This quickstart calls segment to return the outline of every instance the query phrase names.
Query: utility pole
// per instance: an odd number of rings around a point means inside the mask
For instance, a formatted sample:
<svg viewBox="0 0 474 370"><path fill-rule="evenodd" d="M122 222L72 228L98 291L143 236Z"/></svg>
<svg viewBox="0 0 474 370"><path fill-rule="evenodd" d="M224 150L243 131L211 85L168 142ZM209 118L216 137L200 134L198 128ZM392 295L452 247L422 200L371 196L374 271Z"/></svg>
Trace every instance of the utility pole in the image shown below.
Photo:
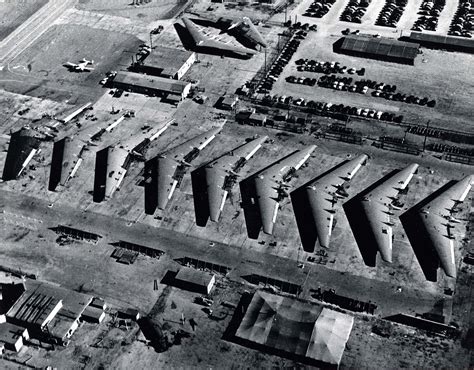
<svg viewBox="0 0 474 370"><path fill-rule="evenodd" d="M149 35L150 37L150 52L151 54L153 47L152 34L151 31Z"/></svg>

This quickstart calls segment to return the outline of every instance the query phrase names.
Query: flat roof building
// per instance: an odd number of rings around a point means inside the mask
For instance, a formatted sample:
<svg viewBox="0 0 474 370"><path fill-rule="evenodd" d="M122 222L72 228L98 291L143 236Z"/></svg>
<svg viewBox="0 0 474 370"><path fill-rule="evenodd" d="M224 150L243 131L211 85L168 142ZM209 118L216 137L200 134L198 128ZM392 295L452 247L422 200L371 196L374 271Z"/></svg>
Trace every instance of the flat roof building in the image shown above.
<svg viewBox="0 0 474 370"><path fill-rule="evenodd" d="M186 267L182 267L176 275L174 279L175 285L183 289L198 292L204 294L209 294L214 286L215 280L215 275L204 271L192 268Z"/></svg>
<svg viewBox="0 0 474 370"><path fill-rule="evenodd" d="M169 95L175 95L183 99L190 93L191 83L163 77L152 76L138 73L121 71L115 76L113 83L114 87L120 88L124 90L137 92L154 96L160 96L165 97Z"/></svg>
<svg viewBox="0 0 474 370"><path fill-rule="evenodd" d="M361 57L375 59L392 62L413 65L416 57L419 53L419 49L420 45L416 43L399 41L397 40L384 37L375 37L372 35L364 35L347 35L336 42L333 46L334 52L346 54Z"/></svg>
<svg viewBox="0 0 474 370"><path fill-rule="evenodd" d="M156 76L160 76L165 78L169 78L178 80L182 78L196 60L196 54L193 52L179 49L163 47L157 47L141 62L136 64L135 68L140 72Z"/></svg>
<svg viewBox="0 0 474 370"><path fill-rule="evenodd" d="M0 324L0 348L3 346L6 349L17 352L22 348L23 344L23 339L28 340L29 338L28 330L26 328L10 323L7 322ZM1 349L0 354L2 353Z"/></svg>

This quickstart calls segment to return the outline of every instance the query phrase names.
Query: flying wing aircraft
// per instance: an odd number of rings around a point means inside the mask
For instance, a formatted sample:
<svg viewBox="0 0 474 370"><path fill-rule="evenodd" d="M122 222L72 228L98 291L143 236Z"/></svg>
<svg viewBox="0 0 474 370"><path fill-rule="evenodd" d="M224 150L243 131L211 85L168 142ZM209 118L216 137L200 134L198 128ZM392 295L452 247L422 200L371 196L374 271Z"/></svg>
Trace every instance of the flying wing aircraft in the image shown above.
<svg viewBox="0 0 474 370"><path fill-rule="evenodd" d="M179 185L186 171L186 167L190 167L190 162L198 156L201 150L205 148L216 136L220 132L222 128L214 128L191 139L182 144L175 147L161 154L157 157L151 160L150 165L145 166L150 169L145 175L146 177L150 176L151 167L156 163L156 174L157 208L164 209L171 198L175 190Z"/></svg>
<svg viewBox="0 0 474 370"><path fill-rule="evenodd" d="M217 222L224 207L227 196L229 192L235 184L238 175L237 174L245 164L261 147L268 137L263 136L247 143L231 151L205 166L204 170L209 208L209 213L211 221Z"/></svg>
<svg viewBox="0 0 474 370"><path fill-rule="evenodd" d="M330 240L334 218L336 210L334 206L337 202L338 198L342 198L347 196L343 187L346 182L351 180L362 166L367 162L368 156L364 154L344 163L325 175L306 185L306 191L308 198L315 229L319 243L323 247L328 247Z"/></svg>
<svg viewBox="0 0 474 370"><path fill-rule="evenodd" d="M392 237L393 233L392 228L393 224L390 219L390 215L393 214L392 210L398 208L395 201L400 191L405 189L408 185L416 171L419 164L411 164L393 175L385 181L373 189L362 198L362 208L367 218L369 225L368 225L375 239L377 247L383 260L390 263L392 262Z"/></svg>
<svg viewBox="0 0 474 370"><path fill-rule="evenodd" d="M89 66L94 64L94 60L89 60L83 59L78 62L80 63L74 63L68 62L64 65L68 68L73 71L81 72L94 70L93 69L95 68L89 67Z"/></svg>
<svg viewBox="0 0 474 370"><path fill-rule="evenodd" d="M474 184L474 175L470 175L459 181L441 193L428 203L418 210L419 215L424 225L427 235L439 258L440 264L447 276L456 278L456 265L454 249L454 237L452 231L454 227L453 223L461 222L453 217L454 210L459 203L463 202Z"/></svg>
<svg viewBox="0 0 474 370"><path fill-rule="evenodd" d="M239 47L227 44L223 42L217 41L210 38L201 31L197 26L197 25L187 18L183 17L183 21L188 31L191 36L196 47L204 49L212 49L219 50L225 52L229 52L245 56L250 56L256 53L257 51L243 47Z"/></svg>
<svg viewBox="0 0 474 370"><path fill-rule="evenodd" d="M251 201L258 206L259 211L264 233L268 234L272 234L278 211L280 202L286 195L287 183L298 169L304 164L316 148L315 144L296 152L278 161L266 169L256 174L253 179L255 184L255 194L256 198Z"/></svg>

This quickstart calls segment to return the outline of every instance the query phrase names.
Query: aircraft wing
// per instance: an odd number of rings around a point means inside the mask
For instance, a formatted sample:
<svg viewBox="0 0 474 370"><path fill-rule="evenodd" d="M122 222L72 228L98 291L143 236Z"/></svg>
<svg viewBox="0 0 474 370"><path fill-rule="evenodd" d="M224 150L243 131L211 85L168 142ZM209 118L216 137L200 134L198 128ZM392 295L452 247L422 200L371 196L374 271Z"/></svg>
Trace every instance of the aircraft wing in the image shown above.
<svg viewBox="0 0 474 370"><path fill-rule="evenodd" d="M60 180L60 184L63 186L74 176L82 161L81 154L85 145L81 145L78 140L70 139L66 139L64 143L64 150Z"/></svg>
<svg viewBox="0 0 474 370"><path fill-rule="evenodd" d="M157 207L164 210L168 202L171 198L178 184L178 181L175 177L175 173L179 164L179 163L169 158L158 158L157 179L158 186L157 191Z"/></svg>
<svg viewBox="0 0 474 370"><path fill-rule="evenodd" d="M214 128L189 140L182 144L167 151L158 157L157 177L158 187L157 192L158 204L158 208L164 209L171 198L179 182L176 172L179 166L187 165L198 155L200 151L212 141L221 130L221 128Z"/></svg>
<svg viewBox="0 0 474 370"><path fill-rule="evenodd" d="M225 180L228 175L228 173L222 169L215 168L211 168L207 167L205 170L206 183L208 200L210 216L210 219L215 222L218 221L228 195L228 190L224 189Z"/></svg>
<svg viewBox="0 0 474 370"><path fill-rule="evenodd" d="M186 155L190 153L190 151L195 150L199 151L203 149L211 142L222 129L223 128L217 127L219 128L214 128L199 135L181 144L166 151L163 155L168 158L172 158L177 161L181 161L185 160Z"/></svg>
<svg viewBox="0 0 474 370"><path fill-rule="evenodd" d="M249 49L243 47L239 47L223 43L218 41L212 40L204 35L192 21L187 18L183 18L183 21L186 27L192 38L194 43L197 47L210 48L233 52L246 55L258 53L255 50Z"/></svg>
<svg viewBox="0 0 474 370"><path fill-rule="evenodd" d="M263 227L263 231L267 234L272 234L274 224L276 220L281 194L283 190L282 184L288 181L287 176L301 167L310 156L312 152L316 149L316 145L312 145L307 148L299 151L278 161L270 167L256 175L254 179L255 183L256 199L260 213Z"/></svg>
<svg viewBox="0 0 474 370"><path fill-rule="evenodd" d="M248 17L244 17L241 23L240 22L240 27L237 26L244 34L249 39L265 48L269 45L267 43L264 39L256 27Z"/></svg>
<svg viewBox="0 0 474 370"><path fill-rule="evenodd" d="M109 199L120 186L126 174L127 170L124 166L125 165L129 155L128 151L119 147L109 147L109 151L107 159L107 171L105 187L105 196Z"/></svg>
<svg viewBox="0 0 474 370"><path fill-rule="evenodd" d="M411 164L402 170L396 173L366 194L362 200L362 207L368 220L370 230L375 238L376 243L383 260L387 262L392 262L392 238L393 232L392 227L392 223L390 219L391 209L391 204L398 195L399 191L405 189L412 178L418 167L418 164Z"/></svg>
<svg viewBox="0 0 474 370"><path fill-rule="evenodd" d="M78 66L78 64L69 62L68 62L64 64L70 67L74 68Z"/></svg>
<svg viewBox="0 0 474 370"><path fill-rule="evenodd" d="M205 173L208 201L211 221L217 222L224 206L228 193L233 184L229 184L229 189L226 188L226 182L238 172L243 165L258 151L267 138L267 135L253 140L227 153L209 164L205 168Z"/></svg>
<svg viewBox="0 0 474 370"><path fill-rule="evenodd" d="M361 167L368 159L368 155L361 155L338 167L324 176L317 179L306 187L311 211L315 225L317 236L319 243L322 247L328 247L333 225L335 211L334 207L337 201L337 193L342 185L347 181L351 180Z"/></svg>
<svg viewBox="0 0 474 370"><path fill-rule="evenodd" d="M423 223L428 234L428 237L437 253L442 267L446 274L451 277L456 277L456 267L454 247L454 238L450 229L454 228L451 217L451 210L455 207L457 203L464 201L469 192L474 184L474 175L470 175L457 182L424 206L419 211Z"/></svg>

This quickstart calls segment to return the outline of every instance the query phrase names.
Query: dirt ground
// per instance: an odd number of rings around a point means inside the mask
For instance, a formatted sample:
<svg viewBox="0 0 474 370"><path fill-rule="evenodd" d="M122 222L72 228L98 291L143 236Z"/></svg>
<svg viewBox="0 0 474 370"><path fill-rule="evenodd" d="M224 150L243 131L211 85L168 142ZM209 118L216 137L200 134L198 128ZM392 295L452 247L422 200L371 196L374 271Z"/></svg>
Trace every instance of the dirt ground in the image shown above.
<svg viewBox="0 0 474 370"><path fill-rule="evenodd" d="M132 367L142 368L209 367L222 368L286 367L301 366L289 360L256 351L222 339L234 311L222 305L222 301L237 303L243 291L256 289L242 277L254 273L290 280L304 287L300 298L311 299L311 289L322 287L350 297L378 303L378 310L373 318L355 314L355 323L343 360L342 368L469 367L469 352L457 341L435 337L392 323L390 339L371 333L387 314L437 312L461 326L463 336L470 324L471 269L460 262L468 247L462 241L470 227L464 222L456 226L456 258L461 266L457 282L441 276L437 283L426 282L398 218L398 211L394 216L394 262L390 265L378 260L376 269L365 266L341 204L336 207L336 223L326 265L306 261L310 254L303 251L290 200L283 200L273 236L261 234L257 241L248 238L238 185L232 190L219 223L196 227L190 172L256 135L268 135L273 142L265 144L241 171L242 180L287 154L314 143L319 147L291 183L293 190L347 158L366 152L371 160L354 178L348 191L352 197L389 172L415 162L420 164L419 173L413 178L402 212L447 182L473 172L472 167L444 162L428 153L414 156L377 149L368 138L359 146L321 139L311 135L284 133L267 128L238 125L233 119L234 113L218 110L213 106L222 95L230 95L246 81L250 80L266 58L262 52L247 60L201 55L183 79L198 85L209 99L203 106L187 98L175 108L157 98L127 92L117 99L97 83L107 71L125 69L139 44L147 40L149 28L157 22L163 22L165 30L153 38L154 46L183 47L173 21L163 21L176 7L176 2L157 2L132 8L129 1L83 1L65 15L0 74L3 89L0 93L0 169L4 165L10 133L46 113L60 117L86 102L94 102L93 110L58 128L58 138L73 134L80 148L94 133L116 121L124 111L133 109L137 116L125 120L86 151L76 176L65 187L53 192L47 191L53 142L41 143L41 151L18 180L0 184L0 266L34 273L44 280L104 297L112 309L138 308L143 315L153 310L156 319L169 331L183 329L189 336L162 354L151 348L134 323L128 327L113 322L110 314L102 325L83 324L74 335L70 346L52 351L28 345L16 358L30 366L67 368ZM332 53L332 44L347 25L334 21L349 0L337 0L319 32L310 34L274 86L274 93L393 111L421 124L431 119L431 125L473 132L471 100L474 85L470 71L471 55L423 49L414 67L355 58ZM176 122L148 148L147 157L152 157L212 127L225 124L221 133L196 159L165 210L145 216L143 187L139 186L143 162L134 160L120 189L110 200L94 204L92 194L96 152L108 145L115 145L141 131L143 125L159 125L172 117ZM390 102L380 98L285 83L285 75L312 75L295 71L293 60L300 58L338 61L351 67L366 67L366 77L395 85L404 93L426 95L439 101L435 109ZM176 259L185 256L197 257L232 267L228 277L218 276L212 308L217 319L210 319L193 300L198 295L162 284L154 291L153 280L161 281L167 271L179 268ZM117 240L127 240L159 248L166 252L159 260L140 255L134 265L118 264L111 256ZM202 0L195 2L190 11L262 19L268 16L268 9L234 7ZM96 245L77 241L60 247L51 228L63 222L104 236ZM369 135L404 135L399 126L355 120L350 126ZM61 64L83 58L95 59L95 70L90 73L70 73ZM282 28L259 26L260 31L273 47ZM372 17L383 2L374 0L363 27L373 30ZM472 195L464 204L458 217L467 219L472 205ZM288 9L293 18L309 2L305 0ZM458 71L447 76L445 66L456 64ZM454 298L444 294L445 287L455 290ZM188 322L192 317L198 324L194 332ZM418 8L419 0L409 0L411 7ZM412 18L403 16L403 28ZM251 106L241 100L239 109ZM330 120L314 117L326 125ZM407 137L420 143L421 137ZM182 313L188 321L180 323Z"/></svg>
<svg viewBox="0 0 474 370"><path fill-rule="evenodd" d="M47 0L37 0L33 1L29 0L25 1L7 1L9 0L0 2L0 42L11 33L27 19L45 4L49 1Z"/></svg>

